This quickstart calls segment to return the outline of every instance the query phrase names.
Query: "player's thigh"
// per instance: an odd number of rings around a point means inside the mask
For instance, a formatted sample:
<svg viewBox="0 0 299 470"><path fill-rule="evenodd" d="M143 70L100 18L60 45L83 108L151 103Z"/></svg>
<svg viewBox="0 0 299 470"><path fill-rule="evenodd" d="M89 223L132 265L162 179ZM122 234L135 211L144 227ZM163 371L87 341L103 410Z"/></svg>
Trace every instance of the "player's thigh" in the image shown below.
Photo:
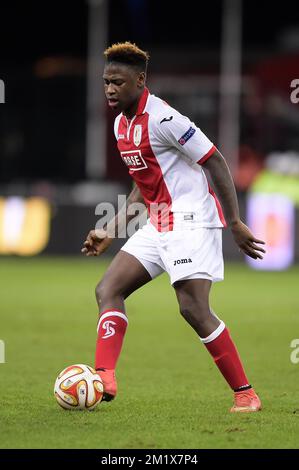
<svg viewBox="0 0 299 470"><path fill-rule="evenodd" d="M179 305L181 311L192 308L192 309L205 310L209 308L209 295L211 287L211 281L207 279L199 279L190 279L178 281L173 284Z"/></svg>
<svg viewBox="0 0 299 470"><path fill-rule="evenodd" d="M104 296L107 290L109 295L113 294L120 295L127 297L133 292L147 283L152 280L152 278L146 269L136 257L122 250L120 250L112 261L103 278L97 286L97 292L100 296L104 294Z"/></svg>

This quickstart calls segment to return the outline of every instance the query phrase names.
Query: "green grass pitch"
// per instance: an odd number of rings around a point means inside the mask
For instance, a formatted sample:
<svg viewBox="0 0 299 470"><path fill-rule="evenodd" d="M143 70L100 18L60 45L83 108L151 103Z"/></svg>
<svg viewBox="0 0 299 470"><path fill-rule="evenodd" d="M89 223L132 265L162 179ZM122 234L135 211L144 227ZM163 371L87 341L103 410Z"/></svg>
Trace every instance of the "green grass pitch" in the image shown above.
<svg viewBox="0 0 299 470"><path fill-rule="evenodd" d="M261 397L264 409L261 413L233 415L228 411L232 403L232 394L207 352L193 331L179 314L174 291L170 286L167 275L162 276L131 296L126 302L129 326L117 372L119 394L114 402L100 404L95 412L66 412L56 404L53 394L53 384L58 373L66 366L77 363L93 364L96 335L97 309L94 294L94 287L108 265L108 261L99 259L49 258L42 257L33 259L1 258L0 265L1 292L0 301L0 339L5 342L6 363L0 365L0 448L96 448L100 449L155 448L189 449L218 448L299 448L299 365L291 362L291 341L299 336L299 267L283 273L265 273L252 271L244 265L226 264L226 279L212 288L211 305L229 327L241 355L250 380Z"/></svg>

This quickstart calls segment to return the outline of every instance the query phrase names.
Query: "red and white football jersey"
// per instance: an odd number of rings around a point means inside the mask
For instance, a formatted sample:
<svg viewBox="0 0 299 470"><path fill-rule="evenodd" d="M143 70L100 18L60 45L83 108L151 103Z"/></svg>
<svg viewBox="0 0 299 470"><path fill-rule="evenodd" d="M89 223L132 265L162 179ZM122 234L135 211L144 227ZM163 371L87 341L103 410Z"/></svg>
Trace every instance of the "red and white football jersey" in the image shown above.
<svg viewBox="0 0 299 470"><path fill-rule="evenodd" d="M145 88L140 100L136 114L130 121L122 113L115 118L114 130L118 148L124 162L127 166L130 174L138 186L149 211L151 222L159 231L172 230L176 222L184 214L193 219L198 227L222 227L226 225L220 204L210 187L201 165L213 154L216 148L201 130L191 121L159 98L153 95Z"/></svg>

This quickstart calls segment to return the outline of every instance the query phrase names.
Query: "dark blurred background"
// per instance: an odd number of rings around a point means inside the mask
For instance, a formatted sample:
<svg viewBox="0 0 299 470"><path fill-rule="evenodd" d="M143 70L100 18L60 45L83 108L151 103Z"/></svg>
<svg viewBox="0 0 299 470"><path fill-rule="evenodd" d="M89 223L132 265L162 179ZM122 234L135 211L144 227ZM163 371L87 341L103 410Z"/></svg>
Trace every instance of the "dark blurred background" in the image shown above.
<svg viewBox="0 0 299 470"><path fill-rule="evenodd" d="M4 93L0 102L0 254L79 253L82 240L96 222L95 206L102 201L117 203L117 194L127 194L131 187L131 181L117 151L113 133L114 114L106 107L102 87L103 49L115 42L130 40L149 52L151 57L148 74L148 85L151 91L191 118L221 150L230 165L238 192L242 216L272 247L272 253L263 266L267 269L283 269L298 259L299 149L299 11L295 2L289 0L282 10L280 4L242 0L215 0L211 2L179 2L148 0L67 0L37 2L3 1L0 7L0 77ZM224 235L225 256L236 260L239 256L229 237Z"/></svg>

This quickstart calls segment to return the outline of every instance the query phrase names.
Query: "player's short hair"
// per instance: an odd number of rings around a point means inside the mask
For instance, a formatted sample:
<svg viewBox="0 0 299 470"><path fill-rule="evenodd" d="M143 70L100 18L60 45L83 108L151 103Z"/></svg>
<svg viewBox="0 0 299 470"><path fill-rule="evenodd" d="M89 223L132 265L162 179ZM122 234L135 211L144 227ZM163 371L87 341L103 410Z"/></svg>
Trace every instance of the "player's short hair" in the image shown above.
<svg viewBox="0 0 299 470"><path fill-rule="evenodd" d="M122 43L116 43L109 47L104 51L104 55L106 59L107 63L116 62L130 66L134 67L139 71L146 72L149 59L149 55L148 52L142 50L134 43L127 41Z"/></svg>

